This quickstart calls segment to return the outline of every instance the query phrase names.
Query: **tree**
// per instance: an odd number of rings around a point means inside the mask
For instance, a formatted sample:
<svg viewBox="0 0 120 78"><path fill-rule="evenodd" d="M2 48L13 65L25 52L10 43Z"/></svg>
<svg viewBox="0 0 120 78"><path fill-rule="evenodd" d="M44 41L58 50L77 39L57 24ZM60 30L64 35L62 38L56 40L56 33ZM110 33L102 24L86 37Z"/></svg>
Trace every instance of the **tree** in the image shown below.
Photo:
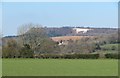
<svg viewBox="0 0 120 78"><path fill-rule="evenodd" d="M87 54L88 53L94 52L96 47L95 44L94 40L93 42L91 38L83 38L81 39L76 41L72 41L68 42L68 45L64 45L60 46L61 48L61 52L64 53L70 54L74 54L77 53L75 54L83 53Z"/></svg>
<svg viewBox="0 0 120 78"><path fill-rule="evenodd" d="M7 40L7 44L2 46L4 47L2 48L3 50L2 56L5 57L10 58L14 58L19 57L19 46L16 41L17 40L12 39L8 39L10 40Z"/></svg>
<svg viewBox="0 0 120 78"><path fill-rule="evenodd" d="M25 45L24 38L25 33L29 31L33 26L33 24L31 22L30 24L26 24L22 25L19 27L18 28L17 33L19 37L19 44L23 45L24 43Z"/></svg>
<svg viewBox="0 0 120 78"><path fill-rule="evenodd" d="M47 39L43 39L41 43L40 42L39 46L36 47L36 52L40 54L53 54L61 52L60 51L59 46L54 42L50 39L48 38L49 39L45 38Z"/></svg>
<svg viewBox="0 0 120 78"><path fill-rule="evenodd" d="M27 31L25 33L23 32L22 31L20 28L19 32L20 30L22 34L19 36L21 40L23 43L22 45L26 45L25 44L29 45L29 46L32 50L34 53L35 54L48 53L59 52L57 51L59 48L56 43L51 40L48 36L44 28L42 27L41 26L41 25L28 24L27 27L25 27L26 25L25 25L22 27L24 30L24 26L25 28L26 29L28 27Z"/></svg>
<svg viewBox="0 0 120 78"><path fill-rule="evenodd" d="M40 42L41 38L42 40L42 36L43 38L45 34L42 33L44 33L42 28L41 25L27 24L20 26L18 29L19 41L21 45L28 44L29 44L32 49L36 49L34 48L40 44Z"/></svg>
<svg viewBox="0 0 120 78"><path fill-rule="evenodd" d="M33 53L34 53L28 44L24 44L24 45L20 50L20 57L25 58L32 58L33 57Z"/></svg>

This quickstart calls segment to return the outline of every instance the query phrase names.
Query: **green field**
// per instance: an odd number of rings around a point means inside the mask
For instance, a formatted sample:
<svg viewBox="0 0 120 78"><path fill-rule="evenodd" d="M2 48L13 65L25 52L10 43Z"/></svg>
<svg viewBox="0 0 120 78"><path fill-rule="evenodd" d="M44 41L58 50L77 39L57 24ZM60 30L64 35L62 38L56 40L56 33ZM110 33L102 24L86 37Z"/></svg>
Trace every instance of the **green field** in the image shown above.
<svg viewBox="0 0 120 78"><path fill-rule="evenodd" d="M115 51L118 51L118 46L120 46L120 44L104 44L106 45L102 45L101 48L103 49L110 50L115 49Z"/></svg>
<svg viewBox="0 0 120 78"><path fill-rule="evenodd" d="M93 60L87 59L3 59L2 62L3 67L2 74L4 76L117 76L118 74L118 60L112 59L97 59Z"/></svg>
<svg viewBox="0 0 120 78"><path fill-rule="evenodd" d="M104 54L111 53L118 53L118 49L119 47L117 46L120 46L120 44L107 44L100 46L101 48L102 49L95 52L91 53L93 54L100 53Z"/></svg>

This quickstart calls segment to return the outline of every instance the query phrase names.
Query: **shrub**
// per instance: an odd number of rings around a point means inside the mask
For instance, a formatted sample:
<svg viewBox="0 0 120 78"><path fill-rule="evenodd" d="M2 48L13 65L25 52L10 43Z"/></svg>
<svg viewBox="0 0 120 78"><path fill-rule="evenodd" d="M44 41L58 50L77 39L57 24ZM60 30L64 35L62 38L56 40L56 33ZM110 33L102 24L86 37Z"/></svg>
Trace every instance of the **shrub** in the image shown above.
<svg viewBox="0 0 120 78"><path fill-rule="evenodd" d="M115 59L119 59L120 55L120 54L115 53L117 54L113 53L109 54L111 53L107 54L105 54L105 57L108 58Z"/></svg>
<svg viewBox="0 0 120 78"><path fill-rule="evenodd" d="M38 58L49 59L47 58L57 59L61 59L59 58L64 59L98 59L99 58L99 54L66 54L62 55L56 54L42 54L44 55L39 55Z"/></svg>
<svg viewBox="0 0 120 78"><path fill-rule="evenodd" d="M28 44L25 44L24 47L21 48L19 52L20 52L20 57L23 58L33 58L33 51Z"/></svg>
<svg viewBox="0 0 120 78"><path fill-rule="evenodd" d="M79 54L78 53L77 58L88 59L98 59L99 58L99 54Z"/></svg>

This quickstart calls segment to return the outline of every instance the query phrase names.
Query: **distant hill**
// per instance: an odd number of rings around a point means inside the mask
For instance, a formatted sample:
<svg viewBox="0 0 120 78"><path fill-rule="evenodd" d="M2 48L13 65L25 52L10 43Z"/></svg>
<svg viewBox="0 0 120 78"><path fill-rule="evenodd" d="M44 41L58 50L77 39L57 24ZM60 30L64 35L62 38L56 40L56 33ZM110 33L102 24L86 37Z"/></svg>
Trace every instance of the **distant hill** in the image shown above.
<svg viewBox="0 0 120 78"><path fill-rule="evenodd" d="M54 27L46 28L48 27L44 28L45 30L45 31L49 37L53 37L64 36L94 36L105 35L115 33L119 32L118 31L118 29L116 28L95 28L81 27L73 28L75 27L59 27L61 28ZM3 37L6 38L15 38L19 36L5 36L7 37Z"/></svg>
<svg viewBox="0 0 120 78"><path fill-rule="evenodd" d="M71 27L59 27L61 28L53 27L49 27L51 28L44 27L46 28L43 28L49 37L50 37L54 40L53 41L59 40L57 41L62 40L64 40L64 38L69 39L67 40L74 39L78 38L78 39L82 37L83 36L95 36L106 35L116 33L118 32L118 29L116 28L95 28L81 27L75 27L77 28ZM4 45L8 39L13 39L18 40L18 36L7 36L2 39L4 39L1 44L3 44ZM73 36L75 37L72 37Z"/></svg>
<svg viewBox="0 0 120 78"><path fill-rule="evenodd" d="M72 28L70 27L63 27L59 28L55 27L54 28L50 27L52 28L45 28L46 32L47 33L49 37L53 37L62 36L67 36L73 33Z"/></svg>
<svg viewBox="0 0 120 78"><path fill-rule="evenodd" d="M90 53L101 50L102 51L105 51L103 50L102 50L101 45L108 44L108 43L111 44L119 43L118 36L117 37L118 29L116 28L91 28L75 27L77 28L71 27L59 27L61 28L53 27L49 28L45 27L46 28L32 28L28 31L22 36L23 35L15 36L7 36L2 38L2 42L1 45L6 46L9 40L14 39L20 46L22 42L19 41L21 41L20 38L23 38L25 42L24 46L29 45L35 48L34 50L33 48L34 52L36 48L36 46L34 46L34 44L39 46L37 46L38 49L36 51L38 51L38 53L42 52L49 53L51 50L51 53L65 54L70 53L70 54L79 53ZM112 49L116 49L116 47L112 47ZM53 45L52 49L51 46L51 45ZM47 42L47 41L48 40L50 41ZM47 50L51 49L50 50L50 51ZM48 37L49 35L49 39ZM51 37L51 41L50 39ZM44 33L45 32L47 33ZM44 37L45 35L45 38ZM98 37L99 36L101 37ZM23 44L22 45L23 47ZM43 47L44 46L46 47ZM54 49L56 50L53 50Z"/></svg>
<svg viewBox="0 0 120 78"><path fill-rule="evenodd" d="M118 29L116 28L84 28L80 27L82 28L78 27L80 28L66 27L62 27L60 28L45 28L46 31L49 37L53 37L62 36L93 36L104 35L118 32Z"/></svg>

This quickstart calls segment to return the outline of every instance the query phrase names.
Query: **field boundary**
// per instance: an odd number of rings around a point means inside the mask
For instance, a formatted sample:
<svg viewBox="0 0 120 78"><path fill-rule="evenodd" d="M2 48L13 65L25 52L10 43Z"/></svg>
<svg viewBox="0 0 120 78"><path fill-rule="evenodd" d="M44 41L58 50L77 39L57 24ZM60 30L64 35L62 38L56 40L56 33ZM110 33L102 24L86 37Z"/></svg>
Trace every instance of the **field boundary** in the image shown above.
<svg viewBox="0 0 120 78"><path fill-rule="evenodd" d="M2 78L120 78L117 76L2 76Z"/></svg>

